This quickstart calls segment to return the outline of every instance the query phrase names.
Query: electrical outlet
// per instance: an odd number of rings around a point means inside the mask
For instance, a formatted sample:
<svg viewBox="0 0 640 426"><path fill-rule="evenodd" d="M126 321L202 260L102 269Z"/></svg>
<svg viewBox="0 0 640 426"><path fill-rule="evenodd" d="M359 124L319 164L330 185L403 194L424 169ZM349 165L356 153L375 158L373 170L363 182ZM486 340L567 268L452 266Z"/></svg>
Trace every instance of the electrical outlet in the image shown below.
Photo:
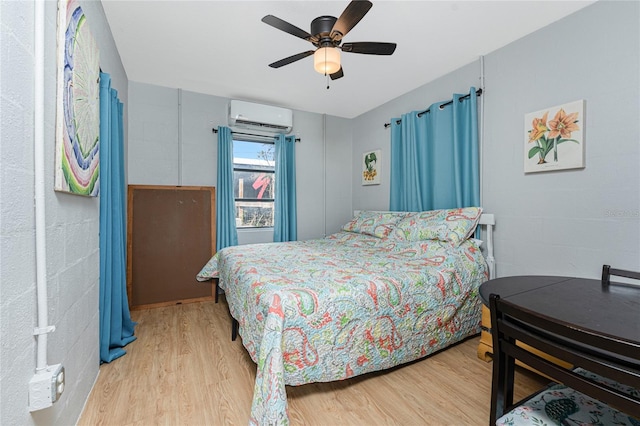
<svg viewBox="0 0 640 426"><path fill-rule="evenodd" d="M49 366L42 372L35 374L29 382L29 405L30 411L35 411L47 408L59 399L64 390L65 384L65 368L60 364Z"/></svg>

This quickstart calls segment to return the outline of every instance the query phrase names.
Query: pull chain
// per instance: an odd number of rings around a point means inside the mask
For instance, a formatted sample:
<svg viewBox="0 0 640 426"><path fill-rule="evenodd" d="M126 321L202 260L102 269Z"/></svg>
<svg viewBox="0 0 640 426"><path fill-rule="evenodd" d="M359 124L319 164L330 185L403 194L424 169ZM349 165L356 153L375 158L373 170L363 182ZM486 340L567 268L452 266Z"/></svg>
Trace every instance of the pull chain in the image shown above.
<svg viewBox="0 0 640 426"><path fill-rule="evenodd" d="M324 64L325 68L324 67L325 72L325 76L327 80L327 85L326 89L328 90L330 89L329 82L329 77L327 73L327 51L325 48L324 52L325 56L325 60Z"/></svg>

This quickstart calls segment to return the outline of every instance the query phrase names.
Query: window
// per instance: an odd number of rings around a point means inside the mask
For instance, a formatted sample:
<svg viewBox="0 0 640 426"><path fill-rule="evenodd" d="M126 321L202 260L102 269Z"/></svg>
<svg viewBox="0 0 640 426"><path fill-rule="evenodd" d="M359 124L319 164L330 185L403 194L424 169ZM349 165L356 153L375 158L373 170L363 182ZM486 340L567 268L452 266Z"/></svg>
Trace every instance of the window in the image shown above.
<svg viewBox="0 0 640 426"><path fill-rule="evenodd" d="M241 228L252 228L273 227L275 186L275 144L271 142L259 142L233 139L234 161L234 192L236 212L236 227Z"/></svg>

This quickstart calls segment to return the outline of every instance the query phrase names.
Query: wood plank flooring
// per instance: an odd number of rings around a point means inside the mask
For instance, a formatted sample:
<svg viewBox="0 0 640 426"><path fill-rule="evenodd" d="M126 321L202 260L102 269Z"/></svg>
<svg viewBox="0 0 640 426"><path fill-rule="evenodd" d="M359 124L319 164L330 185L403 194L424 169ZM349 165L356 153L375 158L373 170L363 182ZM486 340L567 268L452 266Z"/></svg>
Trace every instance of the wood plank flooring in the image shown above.
<svg viewBox="0 0 640 426"><path fill-rule="evenodd" d="M249 420L256 368L238 337L234 343L230 339L231 323L226 303L221 296L221 303L201 302L131 312L136 325L137 340L126 346L127 354L114 362L102 365L98 378L79 421L78 426L91 425L145 426L152 425L246 425ZM479 337L474 337L425 359L383 372L373 373L338 382L312 384L287 388L291 425L487 425L489 417L491 377L491 364L477 359L476 352ZM517 370L516 400L546 384L545 380L525 370Z"/></svg>

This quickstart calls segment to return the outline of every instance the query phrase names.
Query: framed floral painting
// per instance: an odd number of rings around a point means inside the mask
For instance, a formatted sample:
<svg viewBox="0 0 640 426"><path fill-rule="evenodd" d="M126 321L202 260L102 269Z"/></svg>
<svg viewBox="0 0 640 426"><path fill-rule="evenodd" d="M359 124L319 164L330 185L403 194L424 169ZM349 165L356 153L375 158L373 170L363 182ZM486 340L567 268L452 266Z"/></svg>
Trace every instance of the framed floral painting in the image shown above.
<svg viewBox="0 0 640 426"><path fill-rule="evenodd" d="M367 152L363 153L362 172L362 185L375 185L380 184L380 174L381 154L381 150L376 150Z"/></svg>
<svg viewBox="0 0 640 426"><path fill-rule="evenodd" d="M528 173L557 170L580 168L585 168L584 121L585 100L576 101L530 113L525 115L524 152L524 172Z"/></svg>

